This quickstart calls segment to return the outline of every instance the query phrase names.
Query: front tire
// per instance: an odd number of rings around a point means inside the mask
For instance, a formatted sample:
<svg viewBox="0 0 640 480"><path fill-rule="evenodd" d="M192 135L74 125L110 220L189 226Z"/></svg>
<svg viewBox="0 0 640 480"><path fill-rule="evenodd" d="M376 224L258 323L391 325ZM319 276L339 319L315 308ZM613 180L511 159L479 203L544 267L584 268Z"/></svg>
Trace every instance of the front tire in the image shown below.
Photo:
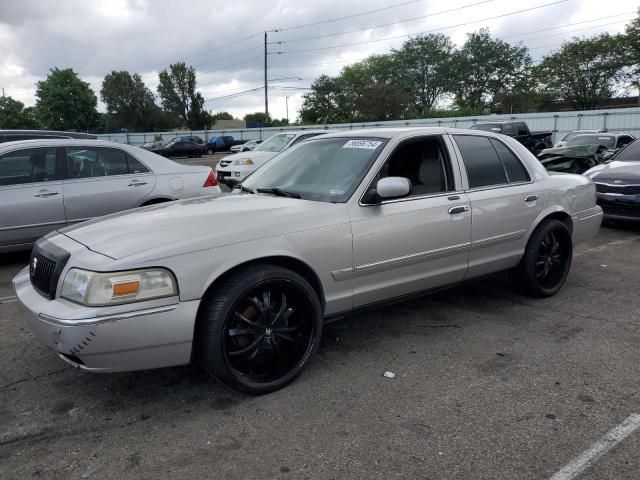
<svg viewBox="0 0 640 480"><path fill-rule="evenodd" d="M572 260L572 242L570 230L564 222L554 219L548 219L541 222L532 235L527 245L524 255L515 271L517 281L528 295L541 298L551 296L558 292L565 282L569 272Z"/></svg>
<svg viewBox="0 0 640 480"><path fill-rule="evenodd" d="M225 385L248 394L265 394L284 387L300 375L318 348L322 329L322 310L318 295L307 281L293 271L273 265L260 264L242 269L234 273L205 297L197 318L195 344L196 361L210 374Z"/></svg>

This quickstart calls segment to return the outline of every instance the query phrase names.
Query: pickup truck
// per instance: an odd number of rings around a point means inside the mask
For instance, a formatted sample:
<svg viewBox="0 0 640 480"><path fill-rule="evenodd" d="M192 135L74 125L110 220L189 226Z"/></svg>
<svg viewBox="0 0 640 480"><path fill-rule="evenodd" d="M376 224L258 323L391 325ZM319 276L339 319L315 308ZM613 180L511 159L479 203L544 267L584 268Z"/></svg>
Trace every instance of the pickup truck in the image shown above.
<svg viewBox="0 0 640 480"><path fill-rule="evenodd" d="M525 122L517 121L498 121L494 122L478 123L469 128L476 130L480 130L503 134L514 138L522 144L536 156L543 150L553 146L552 139L553 132L547 131L531 132Z"/></svg>
<svg viewBox="0 0 640 480"><path fill-rule="evenodd" d="M210 137L205 146L206 153L210 155L218 151L228 151L232 146L244 143L244 141L236 141L233 136L213 136L215 137Z"/></svg>

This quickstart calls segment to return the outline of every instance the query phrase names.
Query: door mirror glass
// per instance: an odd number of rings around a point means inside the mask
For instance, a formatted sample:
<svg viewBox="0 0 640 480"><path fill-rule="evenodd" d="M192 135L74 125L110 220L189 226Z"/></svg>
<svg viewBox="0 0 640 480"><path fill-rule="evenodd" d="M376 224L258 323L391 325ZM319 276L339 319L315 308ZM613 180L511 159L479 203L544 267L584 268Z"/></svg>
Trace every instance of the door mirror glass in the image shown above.
<svg viewBox="0 0 640 480"><path fill-rule="evenodd" d="M397 198L406 196L410 194L412 185L409 179L404 177L386 177L379 180L376 185L376 192L380 198L385 199Z"/></svg>

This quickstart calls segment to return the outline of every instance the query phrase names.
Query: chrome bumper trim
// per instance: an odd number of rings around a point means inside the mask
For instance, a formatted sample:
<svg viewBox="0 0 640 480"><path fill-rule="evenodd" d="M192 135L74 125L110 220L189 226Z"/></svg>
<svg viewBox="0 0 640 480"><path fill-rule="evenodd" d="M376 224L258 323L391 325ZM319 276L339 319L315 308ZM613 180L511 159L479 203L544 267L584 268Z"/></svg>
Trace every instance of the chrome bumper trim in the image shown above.
<svg viewBox="0 0 640 480"><path fill-rule="evenodd" d="M168 312L174 310L178 307L178 303L170 305L123 313L104 316L81 319L63 319L55 317L42 313L38 314L40 319L49 323L61 326L93 325L145 316L153 314Z"/></svg>

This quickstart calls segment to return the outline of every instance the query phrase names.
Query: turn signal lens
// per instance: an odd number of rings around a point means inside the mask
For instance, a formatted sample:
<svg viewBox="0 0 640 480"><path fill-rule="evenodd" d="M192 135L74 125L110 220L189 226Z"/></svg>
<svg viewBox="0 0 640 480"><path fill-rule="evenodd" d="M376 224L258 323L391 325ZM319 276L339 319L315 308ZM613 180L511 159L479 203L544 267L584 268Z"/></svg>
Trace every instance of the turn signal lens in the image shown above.
<svg viewBox="0 0 640 480"><path fill-rule="evenodd" d="M138 281L131 281L129 282L117 283L113 285L113 297L117 296L128 295L136 294L139 290L140 285Z"/></svg>

